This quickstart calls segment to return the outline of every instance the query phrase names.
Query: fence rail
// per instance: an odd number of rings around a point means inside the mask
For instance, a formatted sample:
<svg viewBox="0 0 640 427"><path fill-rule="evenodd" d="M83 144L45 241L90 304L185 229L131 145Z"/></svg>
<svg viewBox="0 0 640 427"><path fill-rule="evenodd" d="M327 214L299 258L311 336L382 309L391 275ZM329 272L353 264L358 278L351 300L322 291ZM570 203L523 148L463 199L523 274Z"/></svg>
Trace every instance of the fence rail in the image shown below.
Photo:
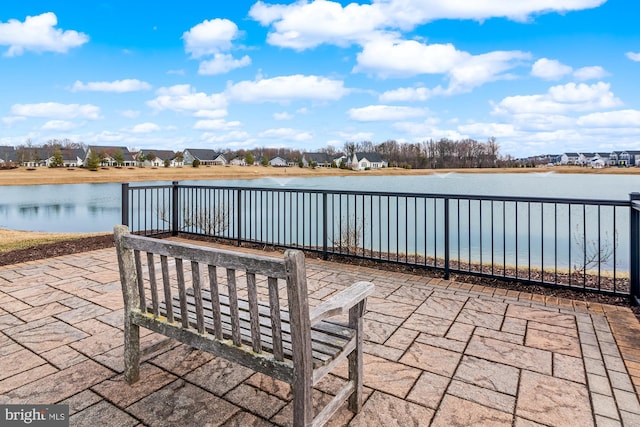
<svg viewBox="0 0 640 427"><path fill-rule="evenodd" d="M246 242L301 249L321 253L325 258L333 254L438 269L448 278L451 273L457 273L627 296L637 303L640 293L640 193L631 193L629 200L598 200L437 194L336 191L305 189L236 187L185 185L174 182L170 185L122 186L122 222L136 232L148 235L185 233L226 239L239 245Z"/></svg>

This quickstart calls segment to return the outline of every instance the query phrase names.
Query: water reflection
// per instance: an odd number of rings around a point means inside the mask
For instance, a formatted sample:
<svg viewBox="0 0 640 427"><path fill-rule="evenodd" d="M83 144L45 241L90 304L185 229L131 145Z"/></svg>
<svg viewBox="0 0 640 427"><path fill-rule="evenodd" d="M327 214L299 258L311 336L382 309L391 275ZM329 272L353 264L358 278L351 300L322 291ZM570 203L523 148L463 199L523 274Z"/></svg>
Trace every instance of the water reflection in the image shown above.
<svg viewBox="0 0 640 427"><path fill-rule="evenodd" d="M543 197L600 198L628 200L629 193L639 190L638 176L628 175L577 175L550 173L538 174L462 174L444 173L439 175L380 177L377 176L300 178L279 177L250 180L204 181L185 181L181 183L188 184L243 187L297 188L338 190L404 192L509 196L539 196ZM22 230L64 232L86 232L111 231L113 226L121 221L120 212L121 184L76 184L62 185L0 186L0 227Z"/></svg>
<svg viewBox="0 0 640 427"><path fill-rule="evenodd" d="M23 217L37 217L40 209L40 206L35 205L37 206L19 206L18 209L19 214Z"/></svg>

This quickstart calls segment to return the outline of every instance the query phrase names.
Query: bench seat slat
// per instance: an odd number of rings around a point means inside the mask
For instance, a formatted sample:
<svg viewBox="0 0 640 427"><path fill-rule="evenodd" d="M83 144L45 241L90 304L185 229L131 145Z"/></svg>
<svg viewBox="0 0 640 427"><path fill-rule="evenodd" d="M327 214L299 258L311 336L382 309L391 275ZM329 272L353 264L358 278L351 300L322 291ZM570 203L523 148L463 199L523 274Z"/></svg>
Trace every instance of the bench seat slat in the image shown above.
<svg viewBox="0 0 640 427"><path fill-rule="evenodd" d="M331 336L317 330L312 330L312 339L314 346L314 353L318 359L326 360L333 357L341 351L351 337L346 339L343 335L338 341L335 336ZM250 325L248 321L248 316L241 316L240 327L241 341L247 345L251 345ZM262 320L260 330L262 339L270 345L270 349L272 349L272 337L269 329ZM223 329L223 339L225 335L230 338L231 325L229 316L223 315L222 319ZM289 333L283 333L283 346L291 351L291 337ZM207 322L207 328L211 334L212 326L210 317L207 312L205 315L205 322ZM193 309L189 309L189 319L196 322L196 315ZM353 335L351 330L349 335ZM289 358L292 354L288 354ZM348 329L342 328L346 331Z"/></svg>
<svg viewBox="0 0 640 427"><path fill-rule="evenodd" d="M355 332L343 325L326 322L320 322L311 329L313 348L314 364L321 366L337 356L352 338ZM266 305L260 304L261 314L259 318L260 322L260 334L266 351L273 351L273 343L268 315L265 313L267 309ZM243 307L239 307L239 332L241 342L248 346L252 346L252 338L248 312ZM221 319L224 338L231 338L232 334L231 318L228 305L221 304ZM283 329L282 340L287 358L291 360L292 354L291 339L288 322L283 322ZM205 306L204 315L205 328L210 334L215 334L211 310ZM189 319L197 328L197 313L194 306L194 298L188 297ZM175 320L184 320L178 300L174 299L173 303ZM238 299L239 305L247 307L247 303L243 299ZM163 302L161 312L167 311ZM221 302L225 300L226 296L220 295ZM203 294L203 300L207 302L207 296Z"/></svg>

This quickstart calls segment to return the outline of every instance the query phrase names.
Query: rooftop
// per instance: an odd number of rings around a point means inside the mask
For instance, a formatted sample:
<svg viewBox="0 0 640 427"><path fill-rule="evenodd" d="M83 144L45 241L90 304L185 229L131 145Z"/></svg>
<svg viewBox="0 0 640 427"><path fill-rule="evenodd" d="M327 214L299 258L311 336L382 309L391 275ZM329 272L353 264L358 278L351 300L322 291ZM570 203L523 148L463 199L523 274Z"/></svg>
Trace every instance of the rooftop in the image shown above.
<svg viewBox="0 0 640 427"><path fill-rule="evenodd" d="M640 385L640 323L628 308L569 300L317 260L308 257L307 266L311 305L316 304L357 280L370 280L376 284L376 294L368 300L365 327L364 383L366 400L361 413L355 416L344 406L330 422L331 426L423 425L442 426L486 425L497 426L579 426L640 425L640 406L637 392ZM0 267L0 403L70 404L71 425L256 425L291 425L291 395L288 385L150 332L141 338L144 355L140 381L131 387L123 380L123 309L115 249L107 249ZM343 365L318 386L313 401L324 402L347 374Z"/></svg>

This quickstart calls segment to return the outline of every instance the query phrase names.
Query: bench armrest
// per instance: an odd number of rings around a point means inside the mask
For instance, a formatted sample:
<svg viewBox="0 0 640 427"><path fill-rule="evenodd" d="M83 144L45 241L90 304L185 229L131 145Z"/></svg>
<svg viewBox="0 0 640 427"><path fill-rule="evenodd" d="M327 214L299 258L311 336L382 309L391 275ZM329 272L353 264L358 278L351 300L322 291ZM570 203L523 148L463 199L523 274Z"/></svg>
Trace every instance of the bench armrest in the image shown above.
<svg viewBox="0 0 640 427"><path fill-rule="evenodd" d="M320 321L334 316L348 313L350 308L362 301L374 291L375 285L370 282L356 282L346 289L340 292L310 311L310 323L313 325Z"/></svg>

